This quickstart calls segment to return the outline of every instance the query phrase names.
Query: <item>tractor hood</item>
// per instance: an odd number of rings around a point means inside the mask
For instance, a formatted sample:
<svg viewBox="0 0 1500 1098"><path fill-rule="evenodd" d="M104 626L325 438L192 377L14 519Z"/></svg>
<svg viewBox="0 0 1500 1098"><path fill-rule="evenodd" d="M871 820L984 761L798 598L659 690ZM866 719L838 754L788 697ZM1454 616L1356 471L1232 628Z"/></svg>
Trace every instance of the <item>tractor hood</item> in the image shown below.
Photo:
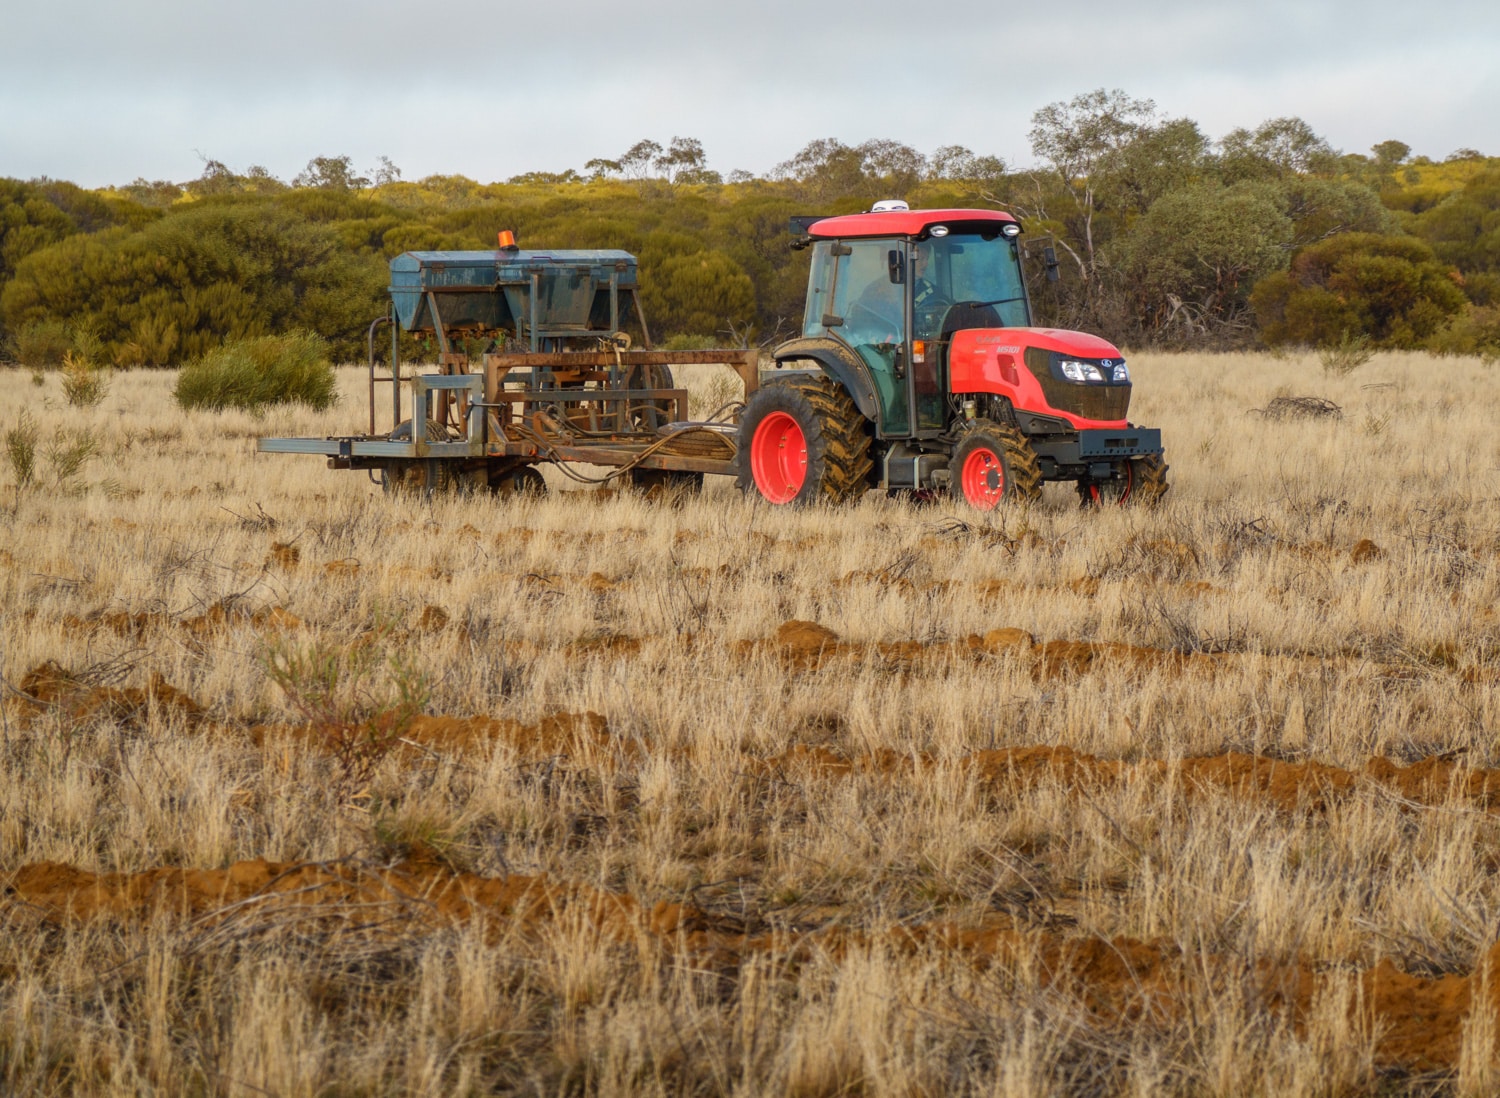
<svg viewBox="0 0 1500 1098"><path fill-rule="evenodd" d="M973 335L983 337L976 341L980 346L1010 343L1020 345L1023 354L1025 348L1031 347L1090 360L1108 359L1123 360L1123 353L1110 342L1092 334L1069 330L1031 327L1027 328L1010 328L964 331L955 334L955 345L959 337Z"/></svg>
<svg viewBox="0 0 1500 1098"><path fill-rule="evenodd" d="M950 387L953 393L991 393L1008 397L1017 411L1029 411L1062 420L1077 429L1125 426L1131 390L1129 375L1122 353L1109 341L1086 333L1059 329L1019 328L964 329L954 333L948 353Z"/></svg>

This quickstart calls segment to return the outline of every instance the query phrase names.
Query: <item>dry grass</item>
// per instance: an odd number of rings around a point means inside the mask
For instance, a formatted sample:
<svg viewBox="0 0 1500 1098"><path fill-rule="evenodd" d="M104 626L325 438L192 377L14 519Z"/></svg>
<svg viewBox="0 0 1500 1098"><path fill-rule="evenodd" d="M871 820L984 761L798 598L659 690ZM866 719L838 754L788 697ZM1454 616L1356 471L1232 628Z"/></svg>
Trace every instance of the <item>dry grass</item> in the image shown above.
<svg viewBox="0 0 1500 1098"><path fill-rule="evenodd" d="M1480 362L1379 355L1353 375L1327 376L1313 357L1135 357L1137 419L1164 428L1174 487L1162 508L1086 514L1057 486L1030 512L981 517L950 504L917 508L873 497L846 511L775 512L716 484L702 499L656 503L635 494L560 491L543 500L388 500L360 474L328 472L317 459L252 454L257 434L339 434L360 420L359 372L342 374L343 410L178 414L169 373L118 374L103 404L70 409L51 378L33 410L42 440L92 438L99 453L59 491L0 487L0 670L7 684L0 756L0 876L48 861L92 872L316 862L355 881L338 902L208 902L180 917L133 891L97 918L64 911L17 877L0 903L0 1089L52 1094L1185 1094L1484 1093L1495 1083L1495 1022L1486 957L1500 916L1500 825L1466 771L1499 767L1500 389ZM396 741L360 782L299 723L308 713L267 677L267 659L315 649L363 659L364 693L335 681L345 716L419 679L427 713L516 721L468 739ZM1167 780L1150 764L1233 752L1351 771L1277 799L1253 788ZM1048 744L1131 764L1116 781L1050 763L1027 778L985 776L977 752ZM432 882L543 878L545 904L448 909L432 900ZM1048 641L1118 642L1072 665L1022 645L970 650L967 641L1006 626ZM1438 756L1450 785L1409 794L1365 776L1372 757L1406 765ZM25 673L51 659L80 681L43 705L18 696ZM1332 399L1344 416L1272 421L1251 412L1289 395ZM791 618L832 629L839 646L799 653L773 641ZM607 722L598 734L543 733L543 717L590 710ZM1448 996L1441 1019L1418 1026L1404 996ZM1128 960L1123 981L1076 959L1085 946ZM376 883L391 865L427 890Z"/></svg>

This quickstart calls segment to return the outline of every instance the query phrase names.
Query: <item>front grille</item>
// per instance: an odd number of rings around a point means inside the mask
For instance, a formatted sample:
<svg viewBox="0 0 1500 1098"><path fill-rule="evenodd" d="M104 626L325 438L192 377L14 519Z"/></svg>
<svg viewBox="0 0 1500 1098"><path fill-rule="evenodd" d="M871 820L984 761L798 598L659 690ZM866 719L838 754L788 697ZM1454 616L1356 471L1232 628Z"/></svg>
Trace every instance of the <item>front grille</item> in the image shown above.
<svg viewBox="0 0 1500 1098"><path fill-rule="evenodd" d="M1094 420L1120 420L1126 418L1130 401L1131 383L1081 383L1068 381L1060 377L1055 364L1064 357L1077 361L1098 363L1094 360L1062 355L1031 346L1025 351L1024 360L1026 367L1038 381L1049 405L1056 409Z"/></svg>

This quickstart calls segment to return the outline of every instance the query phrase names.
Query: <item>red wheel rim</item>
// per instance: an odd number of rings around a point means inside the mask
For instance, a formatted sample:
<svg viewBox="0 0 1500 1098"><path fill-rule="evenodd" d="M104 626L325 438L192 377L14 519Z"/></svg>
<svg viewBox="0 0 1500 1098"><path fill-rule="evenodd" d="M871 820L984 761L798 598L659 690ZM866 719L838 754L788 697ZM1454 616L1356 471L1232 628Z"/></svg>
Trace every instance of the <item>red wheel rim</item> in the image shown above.
<svg viewBox="0 0 1500 1098"><path fill-rule="evenodd" d="M981 446L966 457L960 475L960 481L965 500L976 509L987 511L996 507L1005 494L1005 477L1002 463L994 451Z"/></svg>
<svg viewBox="0 0 1500 1098"><path fill-rule="evenodd" d="M767 415L756 428L750 447L750 466L756 488L765 499L776 504L785 504L796 498L805 484L807 475L807 448L804 433L795 419L785 412L777 411Z"/></svg>

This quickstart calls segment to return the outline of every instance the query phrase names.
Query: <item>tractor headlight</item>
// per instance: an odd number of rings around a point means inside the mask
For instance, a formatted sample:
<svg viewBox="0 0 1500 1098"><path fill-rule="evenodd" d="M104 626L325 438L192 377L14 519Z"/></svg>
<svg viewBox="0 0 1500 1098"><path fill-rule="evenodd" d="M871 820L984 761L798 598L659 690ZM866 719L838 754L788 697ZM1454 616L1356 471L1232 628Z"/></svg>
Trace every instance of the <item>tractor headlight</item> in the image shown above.
<svg viewBox="0 0 1500 1098"><path fill-rule="evenodd" d="M1113 381L1117 383L1126 383L1130 382L1130 375L1126 364L1122 361L1115 366L1113 372Z"/></svg>
<svg viewBox="0 0 1500 1098"><path fill-rule="evenodd" d="M1102 382L1106 379L1097 365L1071 360L1062 360L1059 365L1064 377L1075 382Z"/></svg>

